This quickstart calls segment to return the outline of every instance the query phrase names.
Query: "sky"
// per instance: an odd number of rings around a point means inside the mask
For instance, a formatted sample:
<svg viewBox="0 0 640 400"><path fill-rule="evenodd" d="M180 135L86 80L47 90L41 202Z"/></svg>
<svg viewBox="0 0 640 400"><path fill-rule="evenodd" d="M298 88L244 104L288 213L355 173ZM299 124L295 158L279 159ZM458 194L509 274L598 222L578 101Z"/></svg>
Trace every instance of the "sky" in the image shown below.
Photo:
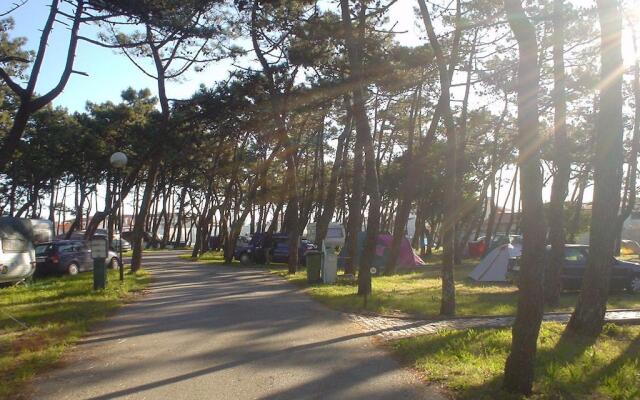
<svg viewBox="0 0 640 400"><path fill-rule="evenodd" d="M115 102L120 101L120 92L130 86L136 89L148 88L156 93L156 81L140 72L124 55L80 40L78 47L74 69L89 74L89 77L73 74L63 93L53 101L53 105L66 107L71 111L83 111L87 101L98 103L110 100ZM12 37L24 37L28 39L26 48L36 50L41 30L48 13L50 0L29 0L26 4L11 14L15 21L15 28L11 34ZM56 84L64 65L68 40L68 29L64 25L56 24L47 52L41 78L37 85L37 91L42 94ZM224 80L232 66L228 61L209 66L201 73L190 71L183 79L168 83L168 93L170 98L187 98L196 91L201 84L209 86L217 81ZM414 21L412 9L415 1L409 0L400 0L392 11L392 20L397 21L397 31L409 31L397 36L403 45L420 45L419 31ZM97 31L95 27L81 26L81 36L95 37ZM5 10L0 5L0 13ZM1 0L0 3L10 1Z"/></svg>
<svg viewBox="0 0 640 400"><path fill-rule="evenodd" d="M156 81L141 72L123 55L113 50L100 47L83 41L79 41L74 70L88 73L89 77L73 73L64 91L52 104L65 107L72 111L83 111L87 101L98 103L110 100L116 102L120 101L120 92L130 86L136 89L148 88L156 93ZM55 85L59 78L65 62L69 31L64 25L56 24L46 55L41 77L36 88L39 93L43 93ZM11 14L15 21L15 27L12 36L22 36L28 39L27 48L33 49L37 48L40 32L49 11L47 0L31 0L25 5ZM171 98L184 98L195 92L201 83L210 84L225 77L227 69L223 67L211 67L202 73L189 73L183 81L171 82L168 86L168 93ZM95 37L96 27L81 26L80 34L84 36Z"/></svg>
<svg viewBox="0 0 640 400"><path fill-rule="evenodd" d="M123 55L111 49L106 49L80 40L78 46L74 69L89 74L89 76L73 74L63 93L53 101L54 105L66 107L71 111L83 111L87 101L98 103L110 100L115 102L120 101L120 92L130 86L136 89L148 88L156 92L156 82L141 72ZM26 4L11 14L15 21L15 28L11 36L27 37L27 49L37 48L41 30L48 13L50 0L29 0ZM64 65L68 40L68 28L60 24L56 24L47 52L44 66L36 89L42 94L56 84ZM187 98L196 91L201 84L210 86L217 81L224 80L232 66L230 61L224 61L208 67L202 72L198 73L191 71L178 81L173 81L168 84L168 93L170 98ZM402 45L411 46L424 44L418 23L414 16L413 10L417 3L415 0L400 0L390 9L391 24L396 24L395 30L403 33L396 34L396 38ZM81 29L81 36L95 37L98 28L84 25ZM586 6L596 2L593 0L572 0L577 5ZM626 40L624 46L627 54L631 49L630 41ZM0 3L9 2L9 0L1 0ZM5 10L0 5L0 13Z"/></svg>

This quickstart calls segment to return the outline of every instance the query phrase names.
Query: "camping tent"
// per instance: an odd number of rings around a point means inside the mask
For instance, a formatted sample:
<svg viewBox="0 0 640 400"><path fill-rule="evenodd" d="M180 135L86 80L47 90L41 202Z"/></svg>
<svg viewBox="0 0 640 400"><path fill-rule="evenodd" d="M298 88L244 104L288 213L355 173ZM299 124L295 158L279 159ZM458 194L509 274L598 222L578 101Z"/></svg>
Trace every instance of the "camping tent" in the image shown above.
<svg viewBox="0 0 640 400"><path fill-rule="evenodd" d="M521 246L519 245L504 244L489 252L469 275L469 277L476 281L491 282L503 282L507 280L506 277L507 269L510 258L520 257L521 253Z"/></svg>
<svg viewBox="0 0 640 400"><path fill-rule="evenodd" d="M375 252L372 265L380 271L383 269L389 256L393 240L392 235L386 234L378 234ZM396 266L399 268L425 265L424 261L415 253L408 239L404 236L401 242ZM348 257L348 250L346 244L341 250L338 257L338 267L343 269ZM357 246L359 257L362 257L362 251L364 247L364 243L366 236L366 232L359 232L357 240Z"/></svg>

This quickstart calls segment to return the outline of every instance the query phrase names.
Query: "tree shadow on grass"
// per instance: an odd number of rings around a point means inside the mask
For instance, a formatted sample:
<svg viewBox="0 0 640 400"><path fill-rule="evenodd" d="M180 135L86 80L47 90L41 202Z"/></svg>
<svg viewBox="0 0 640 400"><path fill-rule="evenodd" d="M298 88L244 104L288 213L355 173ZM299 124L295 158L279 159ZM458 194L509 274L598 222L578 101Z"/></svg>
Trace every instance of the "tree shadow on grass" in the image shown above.
<svg viewBox="0 0 640 400"><path fill-rule="evenodd" d="M607 396L618 399L636 399L640 397L640 378L637 371L640 360L640 334L635 335L632 339L625 335L624 329L610 324L611 328L606 328L600 336L600 340L619 341L631 340L625 349L608 363L598 366L597 355L598 349L594 349L592 355L593 361L585 360L585 363L589 362L594 368L589 370L576 372L577 378L574 387L568 388L568 392L580 391L586 395L604 391ZM595 339L583 338L578 338L582 345L583 353L590 347L589 342L595 343ZM604 386L602 390L598 390L600 386ZM580 358L578 354L574 359Z"/></svg>

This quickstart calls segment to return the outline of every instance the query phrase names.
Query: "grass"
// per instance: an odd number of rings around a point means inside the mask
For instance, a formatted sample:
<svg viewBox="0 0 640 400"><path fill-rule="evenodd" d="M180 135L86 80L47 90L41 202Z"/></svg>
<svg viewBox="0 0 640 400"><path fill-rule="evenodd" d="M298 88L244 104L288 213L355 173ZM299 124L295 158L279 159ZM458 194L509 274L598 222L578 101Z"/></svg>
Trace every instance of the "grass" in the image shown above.
<svg viewBox="0 0 640 400"><path fill-rule="evenodd" d="M0 289L0 383L0 398L27 398L23 392L26 383L37 373L53 366L67 348L75 343L95 322L103 319L112 311L123 303L132 292L138 291L147 285L150 279L149 275L143 271L133 275L127 274L122 285L118 280L118 271L111 270L108 277L110 283L105 291L93 291L93 278L91 273L82 273L76 276L55 277L39 280L31 284ZM11 316L21 322L14 321Z"/></svg>
<svg viewBox="0 0 640 400"><path fill-rule="evenodd" d="M640 327L606 325L603 334L595 341L579 337L562 338L564 326L556 323L543 323L538 343L538 355L536 361L536 378L533 399L613 399L620 400L640 398ZM448 331L396 341L392 345L402 358L413 365L431 382L437 382L454 393L456 399L520 399L501 390L504 364L511 344L511 330L506 328L498 329Z"/></svg>
<svg viewBox="0 0 640 400"><path fill-rule="evenodd" d="M270 271L287 279L298 286L305 287L315 299L335 309L350 312L370 311L382 314L409 314L429 318L436 317L439 313L441 289L440 270L440 257L436 255L426 259L427 267L403 272L393 276L375 276L372 283L373 293L369 298L365 309L362 297L357 296L357 282L341 279L334 285L308 285L305 268L301 268L297 274L289 275L286 265L275 264L270 267ZM477 260L467 260L455 269L457 312L458 316L501 315L515 315L517 297L517 287L508 283L482 283L471 281L467 277L476 264ZM609 297L608 308L640 308L640 296L626 293L612 293ZM577 293L566 292L561 297L560 306L546 311L559 312L571 312L577 300ZM206 252L195 261L216 265L225 265L222 252ZM192 260L190 253L178 256L184 259ZM232 265L240 265L235 260Z"/></svg>
<svg viewBox="0 0 640 400"><path fill-rule="evenodd" d="M436 317L439 313L441 289L440 269L437 258L432 258L427 267L415 271L402 273L392 276L374 276L372 282L373 293L369 298L365 310L363 298L357 295L357 286L355 282L343 280L331 285L308 285L304 268L295 275L288 275L286 268L272 267L273 272L300 286L307 287L311 296L334 309L351 312L368 311L384 314L410 314L428 318ZM463 265L456 267L455 273L456 287L457 315L462 316L497 315L515 315L517 297L517 289L513 284L479 283L466 278L475 265L475 261L466 261ZM640 308L640 296L624 293L614 293L609 296L608 308ZM560 306L546 311L558 312L571 311L577 300L577 293L562 293Z"/></svg>

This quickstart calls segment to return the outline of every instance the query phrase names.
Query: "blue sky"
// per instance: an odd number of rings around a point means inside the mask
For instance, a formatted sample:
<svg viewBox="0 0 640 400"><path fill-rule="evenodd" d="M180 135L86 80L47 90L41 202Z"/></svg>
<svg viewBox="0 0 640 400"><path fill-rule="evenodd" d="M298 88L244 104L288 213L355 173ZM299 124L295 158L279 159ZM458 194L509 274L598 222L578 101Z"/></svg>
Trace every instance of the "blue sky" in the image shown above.
<svg viewBox="0 0 640 400"><path fill-rule="evenodd" d="M83 111L87 101L100 103L109 100L119 102L121 91L130 86L136 89L148 88L156 93L156 82L142 73L125 56L110 49L106 49L80 40L77 51L74 69L88 73L89 77L73 74L63 93L53 101L54 105L67 107L71 111ZM15 21L15 28L11 36L22 36L28 39L27 48L33 49L37 47L41 30L48 13L50 0L29 0L26 4L11 14ZM57 83L65 60L68 41L68 27L56 23L49 45L45 61L37 87L38 92L42 93L48 90ZM230 62L222 62L215 65L211 65L202 72L197 73L193 71L188 72L178 81L169 82L167 86L169 98L185 98L195 92L202 83L210 87L214 82L225 79L231 67ZM390 23L395 24L395 31L406 32L395 36L401 44L410 46L422 44L424 40L420 38L420 28L412 10L416 4L416 0L400 0L391 8ZM81 35L95 38L97 27L84 25L81 29ZM585 6L594 0L573 0L574 3ZM8 4L9 0L1 0L0 3ZM6 7L0 6L0 12L5 11Z"/></svg>
<svg viewBox="0 0 640 400"><path fill-rule="evenodd" d="M74 69L88 73L89 77L73 74L63 93L54 101L54 105L67 107L71 111L83 111L87 102L119 101L121 91L130 86L136 89L149 88L156 93L156 82L142 73L124 56L110 49L106 49L80 40L77 51ZM10 36L14 37L20 36L28 38L27 49L37 49L39 37L48 13L50 0L29 0L26 4L11 14L15 21L15 28ZM68 40L68 28L60 24L56 24L49 45L45 61L37 87L37 92L44 93L56 84L64 65ZM170 98L185 98L195 92L202 83L210 87L214 82L226 79L230 67L230 62L223 62L208 67L205 71L198 73L192 71L188 73L179 81L173 81L168 84L168 93ZM412 9L416 2L412 0L400 0L392 9L391 20L397 21L396 30L408 32L397 36L403 45L419 45L418 31ZM81 34L93 38L97 32L97 28L85 25L81 27ZM6 7L0 6L0 12L5 11ZM10 1L1 0L0 3Z"/></svg>
<svg viewBox="0 0 640 400"><path fill-rule="evenodd" d="M67 107L71 111L83 111L87 102L119 101L121 91L130 86L136 89L149 88L156 93L156 81L142 74L124 55L80 40L77 50L74 70L89 73L88 77L76 74L72 75L63 93L53 101L54 105ZM43 93L55 85L64 66L69 34L67 27L56 23L50 42L36 91ZM49 0L30 0L27 4L11 14L15 21L15 28L11 35L13 37L21 36L28 38L27 49L37 48L41 30L47 17ZM228 66L209 66L204 72L198 73L193 72L186 74L183 80L170 82L168 86L168 93L170 98L184 98L196 91L201 83L209 85L226 77ZM80 33L85 36L94 37L97 31L95 27L83 26Z"/></svg>

